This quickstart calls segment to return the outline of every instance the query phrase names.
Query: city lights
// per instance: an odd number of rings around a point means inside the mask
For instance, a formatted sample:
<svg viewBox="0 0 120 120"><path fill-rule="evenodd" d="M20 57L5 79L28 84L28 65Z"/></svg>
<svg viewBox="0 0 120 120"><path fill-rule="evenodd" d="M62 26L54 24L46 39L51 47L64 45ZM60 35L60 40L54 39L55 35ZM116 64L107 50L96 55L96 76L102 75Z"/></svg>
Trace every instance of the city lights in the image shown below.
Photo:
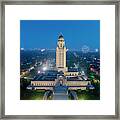
<svg viewBox="0 0 120 120"><path fill-rule="evenodd" d="M41 71L38 71L38 75L40 72Z"/></svg>
<svg viewBox="0 0 120 120"><path fill-rule="evenodd" d="M96 52L98 52L98 49L95 49Z"/></svg>
<svg viewBox="0 0 120 120"><path fill-rule="evenodd" d="M47 69L47 67L43 67L43 71L46 71Z"/></svg>
<svg viewBox="0 0 120 120"><path fill-rule="evenodd" d="M41 52L45 51L45 49L41 49Z"/></svg>
<svg viewBox="0 0 120 120"><path fill-rule="evenodd" d="M82 48L82 52L81 50L75 51L70 49L70 50L66 49L65 45L65 41L63 37L64 36L60 34L58 37L58 43L56 47L56 50L42 49L37 49L30 51L22 51L21 53L23 57L21 63L21 77L20 82L21 82L20 86L23 93L21 95L21 99L32 99L36 99L51 100L99 100L100 98L100 61L99 50L98 52L94 51L97 49L92 49L92 53L89 47L85 45ZM38 91L40 91L40 94L38 94ZM29 89L27 90L25 92L25 89ZM34 98L33 97L34 94Z"/></svg>

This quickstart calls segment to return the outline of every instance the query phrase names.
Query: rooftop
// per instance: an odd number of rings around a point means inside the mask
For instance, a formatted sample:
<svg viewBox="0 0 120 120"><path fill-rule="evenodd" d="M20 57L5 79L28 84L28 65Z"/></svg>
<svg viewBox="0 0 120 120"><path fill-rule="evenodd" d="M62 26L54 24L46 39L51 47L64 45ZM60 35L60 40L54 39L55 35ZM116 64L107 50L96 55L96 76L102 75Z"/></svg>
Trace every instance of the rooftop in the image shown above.
<svg viewBox="0 0 120 120"><path fill-rule="evenodd" d="M68 72L78 72L78 69L76 68L68 68Z"/></svg>
<svg viewBox="0 0 120 120"><path fill-rule="evenodd" d="M63 35L61 33L58 38L61 39L59 38L63 38Z"/></svg>
<svg viewBox="0 0 120 120"><path fill-rule="evenodd" d="M32 81L56 81L54 80L58 77L54 76L48 76L42 75L44 76L39 76L34 78Z"/></svg>

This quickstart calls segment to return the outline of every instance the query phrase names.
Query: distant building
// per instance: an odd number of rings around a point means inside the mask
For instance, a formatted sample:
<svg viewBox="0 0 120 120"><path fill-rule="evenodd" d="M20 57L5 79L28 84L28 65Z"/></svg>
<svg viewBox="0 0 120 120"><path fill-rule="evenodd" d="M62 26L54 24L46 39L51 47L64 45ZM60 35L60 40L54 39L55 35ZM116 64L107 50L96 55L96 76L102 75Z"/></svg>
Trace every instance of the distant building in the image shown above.
<svg viewBox="0 0 120 120"><path fill-rule="evenodd" d="M79 72L77 68L68 68L68 72L67 70L64 74L66 76L78 76L79 74Z"/></svg>
<svg viewBox="0 0 120 120"><path fill-rule="evenodd" d="M65 43L63 35L59 35L57 44L56 53L56 66L58 70L59 71L63 71L63 72L67 71L66 62L66 50Z"/></svg>

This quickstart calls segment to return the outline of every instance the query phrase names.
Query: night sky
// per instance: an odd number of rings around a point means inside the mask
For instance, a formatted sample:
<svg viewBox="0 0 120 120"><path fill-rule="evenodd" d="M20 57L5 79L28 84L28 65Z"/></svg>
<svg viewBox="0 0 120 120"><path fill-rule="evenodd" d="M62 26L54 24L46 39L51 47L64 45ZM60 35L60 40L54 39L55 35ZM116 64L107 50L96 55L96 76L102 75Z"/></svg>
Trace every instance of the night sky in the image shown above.
<svg viewBox="0 0 120 120"><path fill-rule="evenodd" d="M21 48L28 49L40 48L40 49L44 48L51 49L56 49L57 39L58 41L58 36L61 32L64 37L65 41L65 43L67 48L72 50L73 49L79 50L85 45L86 45L91 49L99 49L100 47L100 21L98 20L21 20L20 23L20 38Z"/></svg>

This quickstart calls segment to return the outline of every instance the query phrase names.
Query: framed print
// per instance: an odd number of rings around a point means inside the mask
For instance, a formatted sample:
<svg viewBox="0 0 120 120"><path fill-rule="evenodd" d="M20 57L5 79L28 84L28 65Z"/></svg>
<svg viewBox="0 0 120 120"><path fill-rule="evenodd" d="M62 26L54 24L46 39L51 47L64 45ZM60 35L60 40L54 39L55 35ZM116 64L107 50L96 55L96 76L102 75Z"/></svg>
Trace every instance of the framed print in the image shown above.
<svg viewBox="0 0 120 120"><path fill-rule="evenodd" d="M119 119L119 8L120 6L118 1L109 1L105 0L101 1L74 1L70 0L68 1L5 1L1 2L1 53L1 118L4 119L73 119Z"/></svg>

